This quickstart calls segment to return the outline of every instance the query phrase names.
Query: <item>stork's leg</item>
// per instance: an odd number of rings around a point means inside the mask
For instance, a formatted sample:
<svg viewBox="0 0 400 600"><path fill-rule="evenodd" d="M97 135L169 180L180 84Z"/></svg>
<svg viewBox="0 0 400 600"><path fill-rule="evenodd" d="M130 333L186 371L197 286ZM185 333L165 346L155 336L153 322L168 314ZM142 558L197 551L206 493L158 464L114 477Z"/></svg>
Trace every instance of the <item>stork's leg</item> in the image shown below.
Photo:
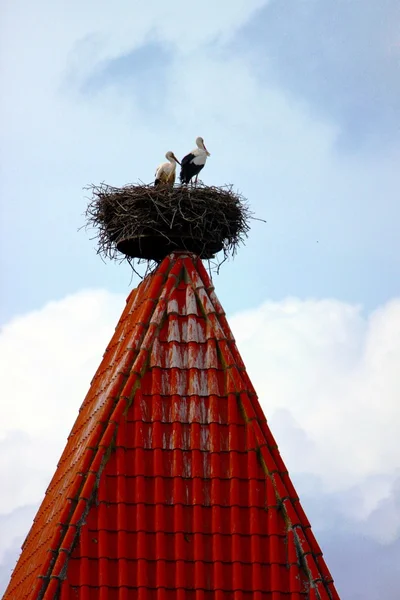
<svg viewBox="0 0 400 600"><path fill-rule="evenodd" d="M198 173L195 178L195 187L197 187L198 175Z"/></svg>

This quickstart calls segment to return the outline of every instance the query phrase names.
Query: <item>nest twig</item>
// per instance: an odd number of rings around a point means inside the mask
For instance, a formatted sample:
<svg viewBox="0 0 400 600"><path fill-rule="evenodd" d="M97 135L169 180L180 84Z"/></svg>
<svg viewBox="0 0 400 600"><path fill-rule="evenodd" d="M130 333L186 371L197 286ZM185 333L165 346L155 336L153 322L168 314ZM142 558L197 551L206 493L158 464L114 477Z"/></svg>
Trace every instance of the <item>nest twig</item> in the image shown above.
<svg viewBox="0 0 400 600"><path fill-rule="evenodd" d="M103 183L99 185L90 185L86 189L91 191L92 195L86 210L86 226L96 229L97 251L100 256L113 260L135 259L160 262L169 252L176 250L185 250L196 253L202 258L213 259L216 253L222 251L224 255L223 261L236 253L238 245L244 242L248 235L251 214L246 199L240 194L234 192L232 186L212 187L199 184L195 187L185 186L169 187L140 184L117 188Z"/></svg>

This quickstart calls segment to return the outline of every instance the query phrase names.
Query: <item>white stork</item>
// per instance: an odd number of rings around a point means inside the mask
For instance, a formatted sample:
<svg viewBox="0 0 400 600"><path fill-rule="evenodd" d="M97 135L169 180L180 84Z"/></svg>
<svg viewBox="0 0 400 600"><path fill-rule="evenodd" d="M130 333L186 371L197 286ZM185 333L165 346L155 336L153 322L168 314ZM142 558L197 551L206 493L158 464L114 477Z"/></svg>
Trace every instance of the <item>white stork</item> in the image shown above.
<svg viewBox="0 0 400 600"><path fill-rule="evenodd" d="M155 175L155 179L154 186L162 185L166 185L172 188L175 182L176 170L176 163L181 164L177 159L172 151L168 151L165 156L169 162L165 162L159 165L156 171Z"/></svg>
<svg viewBox="0 0 400 600"><path fill-rule="evenodd" d="M205 165L207 158L210 154L204 144L204 141L202 137L197 137L196 142L197 147L183 158L181 162L181 168L180 177L181 183L188 184L194 176L196 177L195 182L195 186L197 183L198 175Z"/></svg>

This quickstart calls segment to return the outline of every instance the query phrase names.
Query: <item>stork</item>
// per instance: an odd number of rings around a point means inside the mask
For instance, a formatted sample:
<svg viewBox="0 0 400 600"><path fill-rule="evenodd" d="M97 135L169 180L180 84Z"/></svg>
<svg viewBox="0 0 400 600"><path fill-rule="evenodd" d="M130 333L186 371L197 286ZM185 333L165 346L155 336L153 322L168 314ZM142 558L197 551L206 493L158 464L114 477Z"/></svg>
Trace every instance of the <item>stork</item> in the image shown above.
<svg viewBox="0 0 400 600"><path fill-rule="evenodd" d="M165 156L169 162L165 162L159 165L156 171L155 175L155 179L154 186L165 185L172 188L175 182L176 170L176 163L181 164L175 156L172 151L168 151Z"/></svg>
<svg viewBox="0 0 400 600"><path fill-rule="evenodd" d="M181 168L180 177L181 183L188 184L194 176L196 177L195 182L195 186L197 183L198 175L205 165L207 158L210 154L204 144L204 141L202 137L197 137L196 142L197 147L183 158L181 162Z"/></svg>

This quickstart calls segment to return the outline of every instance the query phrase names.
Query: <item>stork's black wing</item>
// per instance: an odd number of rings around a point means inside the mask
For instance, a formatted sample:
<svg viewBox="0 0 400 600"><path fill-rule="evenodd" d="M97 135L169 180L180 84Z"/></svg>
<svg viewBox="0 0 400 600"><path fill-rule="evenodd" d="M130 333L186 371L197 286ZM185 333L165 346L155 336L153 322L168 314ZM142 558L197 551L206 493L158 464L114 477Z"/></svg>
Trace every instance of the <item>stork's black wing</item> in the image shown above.
<svg viewBox="0 0 400 600"><path fill-rule="evenodd" d="M189 153L182 159L181 164L180 179L182 183L188 183L192 177L193 176L192 169L193 165L192 162L195 157L194 153Z"/></svg>
<svg viewBox="0 0 400 600"><path fill-rule="evenodd" d="M195 157L196 156L192 153L189 153L183 158L181 162L181 166L183 166L186 164L190 163Z"/></svg>

